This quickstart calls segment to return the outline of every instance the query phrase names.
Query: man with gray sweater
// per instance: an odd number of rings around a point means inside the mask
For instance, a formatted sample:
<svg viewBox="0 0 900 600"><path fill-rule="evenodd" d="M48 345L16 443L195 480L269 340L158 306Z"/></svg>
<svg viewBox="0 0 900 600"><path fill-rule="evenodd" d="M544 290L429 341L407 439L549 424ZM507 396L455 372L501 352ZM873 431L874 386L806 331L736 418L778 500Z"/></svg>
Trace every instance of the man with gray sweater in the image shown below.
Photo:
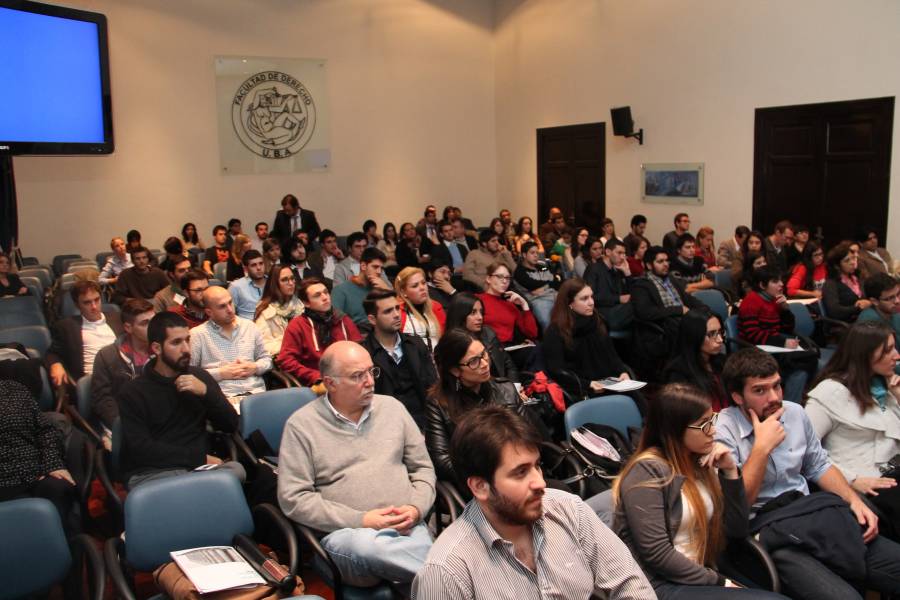
<svg viewBox="0 0 900 600"><path fill-rule="evenodd" d="M373 586L383 579L408 585L423 564L433 541L423 521L435 498L435 472L426 449L423 436L403 404L389 396L374 394L374 383L380 372L365 349L355 342L337 341L327 348L320 361L320 370L327 393L295 413L285 425L279 456L278 498L281 509L288 518L325 534L321 542L340 569L345 582L357 586Z"/></svg>

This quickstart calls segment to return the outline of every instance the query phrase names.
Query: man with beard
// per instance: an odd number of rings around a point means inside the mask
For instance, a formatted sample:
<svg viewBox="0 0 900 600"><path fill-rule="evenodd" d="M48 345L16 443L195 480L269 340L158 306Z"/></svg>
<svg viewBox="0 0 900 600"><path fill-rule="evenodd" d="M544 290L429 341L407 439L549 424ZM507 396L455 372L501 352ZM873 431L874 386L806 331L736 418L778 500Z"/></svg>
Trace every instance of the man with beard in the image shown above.
<svg viewBox="0 0 900 600"><path fill-rule="evenodd" d="M831 463L808 416L800 404L784 401L778 365L772 356L753 346L733 353L725 363L722 377L725 388L735 405L720 411L714 438L729 447L742 471L747 501L751 507L750 531L771 553L786 593L795 599L862 599L857 590L872 589L891 595L900 592L900 545L878 534L878 518L849 484L840 470ZM764 528L767 522L780 526L779 534ZM815 483L822 492L811 494L809 482Z"/></svg>
<svg viewBox="0 0 900 600"><path fill-rule="evenodd" d="M134 266L123 271L119 276L116 282L115 292L113 296L115 303L122 304L127 298L141 298L149 300L160 290L168 286L170 282L164 271L151 264L151 252L146 248L140 247L131 251L131 258Z"/></svg>
<svg viewBox="0 0 900 600"><path fill-rule="evenodd" d="M190 331L185 320L175 313L164 311L152 317L147 329L147 337L154 355L139 377L126 384L119 398L122 439L121 466L124 481L130 489L147 481L188 473L202 465L221 465L244 481L245 473L239 462L224 462L210 453L206 427L208 421L218 430L229 433L237 430L238 416L211 375L201 368L191 366Z"/></svg>
<svg viewBox="0 0 900 600"><path fill-rule="evenodd" d="M184 318L191 329L202 324L208 320L204 305L203 296L209 286L209 276L200 269L192 269L180 278L180 285L185 294L182 302L175 306L171 306L168 310L177 314Z"/></svg>
<svg viewBox="0 0 900 600"><path fill-rule="evenodd" d="M403 405L393 397L373 393L380 372L365 349L355 342L340 341L332 344L322 355L319 366L327 393L293 414L285 425L279 456L278 503L289 519L326 534L321 543L339 568L345 583L357 586L374 586L384 579L407 587L422 565L433 541L423 520L434 502L436 477L422 434Z"/></svg>
<svg viewBox="0 0 900 600"><path fill-rule="evenodd" d="M458 424L451 443L451 459L460 482L468 487L473 497L460 517L437 539L413 584L413 600L515 598L519 599L560 598L587 600L595 595L615 599L656 599L655 593L624 543L602 523L595 513L578 497L558 490L546 489L540 466L541 436L530 424L507 408L495 406L472 409Z"/></svg>

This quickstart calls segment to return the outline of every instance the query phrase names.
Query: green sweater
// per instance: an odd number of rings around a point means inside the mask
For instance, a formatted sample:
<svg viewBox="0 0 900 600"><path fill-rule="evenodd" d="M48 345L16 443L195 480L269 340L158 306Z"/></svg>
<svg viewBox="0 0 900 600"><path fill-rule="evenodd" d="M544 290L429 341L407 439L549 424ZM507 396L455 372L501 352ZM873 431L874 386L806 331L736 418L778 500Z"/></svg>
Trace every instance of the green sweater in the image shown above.
<svg viewBox="0 0 900 600"><path fill-rule="evenodd" d="M332 293L332 302L334 307L350 317L355 324L364 324L368 325L368 320L363 305L363 301L371 290L370 286L364 287L358 285L352 281L348 281L336 286Z"/></svg>
<svg viewBox="0 0 900 600"><path fill-rule="evenodd" d="M288 518L319 531L327 533L344 528L361 528L364 512L389 506L414 505L423 519L435 500L435 472L425 446L424 437L404 406L393 397L375 394L372 401L371 411L358 430L335 416L327 402L327 396L320 397L292 415L285 426L279 453L278 499L280 507Z"/></svg>

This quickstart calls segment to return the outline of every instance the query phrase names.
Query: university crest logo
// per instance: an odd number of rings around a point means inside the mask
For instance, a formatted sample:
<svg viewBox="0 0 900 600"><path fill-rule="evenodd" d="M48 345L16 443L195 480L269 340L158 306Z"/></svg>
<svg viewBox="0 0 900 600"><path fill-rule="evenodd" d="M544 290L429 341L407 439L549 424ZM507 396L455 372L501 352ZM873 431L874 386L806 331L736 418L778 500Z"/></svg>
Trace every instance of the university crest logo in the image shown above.
<svg viewBox="0 0 900 600"><path fill-rule="evenodd" d="M312 96L303 84L288 74L277 71L264 71L253 75L243 82L235 94L232 103L232 123L236 134L246 148L263 158L278 159L293 156L308 144L314 132L316 119L315 105Z"/></svg>

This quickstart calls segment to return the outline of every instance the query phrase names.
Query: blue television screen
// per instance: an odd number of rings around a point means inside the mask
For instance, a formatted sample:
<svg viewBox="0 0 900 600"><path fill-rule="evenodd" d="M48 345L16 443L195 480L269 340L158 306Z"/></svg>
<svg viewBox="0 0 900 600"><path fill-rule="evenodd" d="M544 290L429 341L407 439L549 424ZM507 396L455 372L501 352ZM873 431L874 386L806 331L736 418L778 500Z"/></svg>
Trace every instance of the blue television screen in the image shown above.
<svg viewBox="0 0 900 600"><path fill-rule="evenodd" d="M0 0L0 38L3 49L0 53L0 81L6 82L6 91L0 95L0 152L10 154L92 154L113 152L111 108L109 89L106 19L104 15L32 2Z"/></svg>

